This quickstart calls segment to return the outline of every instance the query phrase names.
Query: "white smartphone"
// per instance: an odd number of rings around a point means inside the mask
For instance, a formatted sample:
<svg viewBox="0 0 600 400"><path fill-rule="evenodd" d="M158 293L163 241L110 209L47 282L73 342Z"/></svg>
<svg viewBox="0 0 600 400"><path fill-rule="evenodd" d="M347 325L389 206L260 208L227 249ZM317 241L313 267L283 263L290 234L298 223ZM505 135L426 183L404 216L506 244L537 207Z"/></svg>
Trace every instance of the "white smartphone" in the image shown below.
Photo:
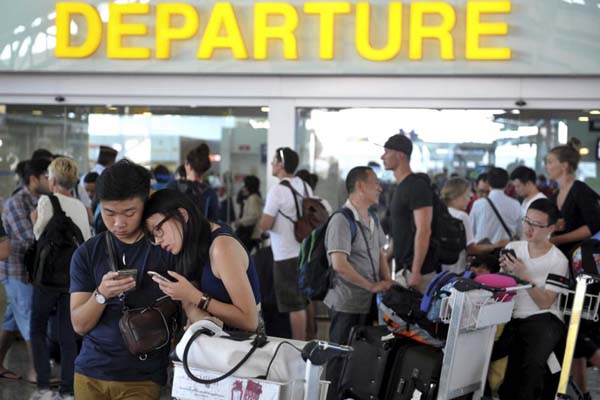
<svg viewBox="0 0 600 400"><path fill-rule="evenodd" d="M171 282L169 279L157 272L153 271L147 271L147 272L151 277L155 277L159 278L159 279L167 282Z"/></svg>

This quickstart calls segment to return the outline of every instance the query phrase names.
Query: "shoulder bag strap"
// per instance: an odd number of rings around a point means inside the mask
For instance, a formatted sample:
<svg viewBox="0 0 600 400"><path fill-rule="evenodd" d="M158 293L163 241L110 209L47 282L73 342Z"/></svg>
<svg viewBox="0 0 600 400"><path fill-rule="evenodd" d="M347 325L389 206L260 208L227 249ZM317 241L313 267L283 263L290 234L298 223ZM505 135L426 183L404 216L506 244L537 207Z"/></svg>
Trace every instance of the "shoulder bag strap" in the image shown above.
<svg viewBox="0 0 600 400"><path fill-rule="evenodd" d="M105 233L105 238L106 248L109 264L111 271L116 272L118 271L118 263L115 248L111 233L107 231Z"/></svg>
<svg viewBox="0 0 600 400"><path fill-rule="evenodd" d="M510 231L494 204L489 198L490 197L485 197L488 202L492 208L495 214L499 220L509 237L509 240L512 239L512 235Z"/></svg>
<svg viewBox="0 0 600 400"><path fill-rule="evenodd" d="M289 188L291 190L294 201L294 202L296 209L297 219L300 219L301 215L300 214L300 210L296 195L298 195L302 197L292 186L290 182L285 180L283 180L279 183L282 185ZM295 223L297 221L295 221L280 211L278 212L291 222Z"/></svg>
<svg viewBox="0 0 600 400"><path fill-rule="evenodd" d="M185 347L182 362L184 370L189 378L195 382L203 384L211 384L216 383L227 378L236 372L249 358L256 350L257 348L262 347L266 344L267 340L266 336L260 334L255 337L251 344L252 346L248 352L231 370L216 378L210 379L202 379L195 376L189 368L188 359L188 354L191 346L198 337L204 334L210 336L214 336L214 332L205 328L203 328L196 331L190 338Z"/></svg>
<svg viewBox="0 0 600 400"><path fill-rule="evenodd" d="M53 212L55 215L63 212L62 208L61 208L59 200L54 194L50 193L51 194L47 194L48 198L50 199L53 210Z"/></svg>
<svg viewBox="0 0 600 400"><path fill-rule="evenodd" d="M365 242L367 250L368 255L372 269L373 274L374 282L378 282L379 281L377 272L376 271L373 259L367 237L361 224L358 220L357 224L360 231Z"/></svg>

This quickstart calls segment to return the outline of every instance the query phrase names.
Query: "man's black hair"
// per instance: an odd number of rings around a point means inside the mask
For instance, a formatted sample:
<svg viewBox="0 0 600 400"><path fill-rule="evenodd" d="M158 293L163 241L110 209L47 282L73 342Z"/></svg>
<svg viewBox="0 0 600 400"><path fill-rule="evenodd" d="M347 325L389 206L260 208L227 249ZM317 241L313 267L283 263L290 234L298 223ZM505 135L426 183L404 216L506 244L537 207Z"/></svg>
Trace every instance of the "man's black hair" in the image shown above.
<svg viewBox="0 0 600 400"><path fill-rule="evenodd" d="M26 162L23 175L25 186L29 185L30 177L34 177L39 178L43 174L47 173L48 167L50 165L51 161L47 159L43 158L36 158L38 159L33 159Z"/></svg>
<svg viewBox="0 0 600 400"><path fill-rule="evenodd" d="M284 170L289 174L293 174L296 170L299 163L299 159L298 155L295 151L288 147L282 147L277 149L276 148L275 156L278 162L282 162L284 165Z"/></svg>
<svg viewBox="0 0 600 400"><path fill-rule="evenodd" d="M152 172L157 182L162 183L166 183L170 181L172 176L170 171L169 170L165 165L161 164L159 164L154 168Z"/></svg>
<svg viewBox="0 0 600 400"><path fill-rule="evenodd" d="M534 170L528 167L524 166L519 166L513 170L510 176L510 180L518 180L525 184L529 182L536 183L536 178L537 178L536 174Z"/></svg>
<svg viewBox="0 0 600 400"><path fill-rule="evenodd" d="M181 178L182 179L186 179L187 174L184 165L181 165L177 167L176 172L177 177Z"/></svg>
<svg viewBox="0 0 600 400"><path fill-rule="evenodd" d="M84 178L84 183L95 183L97 180L99 176L100 175L96 172L90 172L86 174Z"/></svg>
<svg viewBox="0 0 600 400"><path fill-rule="evenodd" d="M103 172L98 178L96 182L96 196L99 201L118 201L138 198L145 202L148 198L150 189L150 172L145 168L126 159L123 159L107 168Z"/></svg>
<svg viewBox="0 0 600 400"><path fill-rule="evenodd" d="M483 255L478 255L474 257L471 263L471 267L480 267L484 266L492 273L497 273L500 271L500 267L498 257L490 254L481 254Z"/></svg>
<svg viewBox="0 0 600 400"><path fill-rule="evenodd" d="M358 181L365 182L367 181L369 172L373 172L371 168L367 166L358 166L351 169L347 175L345 183L348 194L350 194L354 192L356 188L356 184Z"/></svg>
<svg viewBox="0 0 600 400"><path fill-rule="evenodd" d="M492 167L488 172L488 183L492 189L504 189L508 183L509 177L508 173L505 169L496 167Z"/></svg>
<svg viewBox="0 0 600 400"><path fill-rule="evenodd" d="M476 179L476 185L481 181L488 182L488 174L486 173L482 173L478 175Z"/></svg>
<svg viewBox="0 0 600 400"><path fill-rule="evenodd" d="M26 166L29 161L30 160L22 160L24 161L20 161L16 166L15 171L21 183L25 183L25 170Z"/></svg>
<svg viewBox="0 0 600 400"><path fill-rule="evenodd" d="M251 194L255 193L259 195L260 197L260 179L257 177L253 175L247 175L246 177L245 175L243 182L244 182L244 186L248 191Z"/></svg>
<svg viewBox="0 0 600 400"><path fill-rule="evenodd" d="M36 149L32 154L31 159L46 159L51 161L55 158L53 154L50 151L46 149L40 148L41 149Z"/></svg>
<svg viewBox="0 0 600 400"><path fill-rule="evenodd" d="M542 198L532 202L528 209L533 209L545 213L548 217L548 225L552 225L556 223L560 217L560 213L556 205L550 200L546 198Z"/></svg>

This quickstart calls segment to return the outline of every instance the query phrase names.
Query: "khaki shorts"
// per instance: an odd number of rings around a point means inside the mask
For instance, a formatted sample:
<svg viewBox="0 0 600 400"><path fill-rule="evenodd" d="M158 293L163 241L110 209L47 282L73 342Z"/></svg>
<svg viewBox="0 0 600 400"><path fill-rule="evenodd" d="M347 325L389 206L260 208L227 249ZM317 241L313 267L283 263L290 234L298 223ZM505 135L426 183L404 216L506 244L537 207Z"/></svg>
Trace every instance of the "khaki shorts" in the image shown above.
<svg viewBox="0 0 600 400"><path fill-rule="evenodd" d="M150 381L128 382L108 381L92 378L75 372L74 379L74 397L78 400L160 400L160 387L157 383Z"/></svg>
<svg viewBox="0 0 600 400"><path fill-rule="evenodd" d="M428 285L437 273L436 271L422 275L422 278L419 284L416 288L420 293L424 294ZM408 280L410 277L411 272L407 269L403 269L398 271L395 279L400 285L404 287L408 287Z"/></svg>
<svg viewBox="0 0 600 400"><path fill-rule="evenodd" d="M298 258L294 258L274 262L273 279L278 311L284 313L305 310L308 303L307 298L300 292L298 281Z"/></svg>

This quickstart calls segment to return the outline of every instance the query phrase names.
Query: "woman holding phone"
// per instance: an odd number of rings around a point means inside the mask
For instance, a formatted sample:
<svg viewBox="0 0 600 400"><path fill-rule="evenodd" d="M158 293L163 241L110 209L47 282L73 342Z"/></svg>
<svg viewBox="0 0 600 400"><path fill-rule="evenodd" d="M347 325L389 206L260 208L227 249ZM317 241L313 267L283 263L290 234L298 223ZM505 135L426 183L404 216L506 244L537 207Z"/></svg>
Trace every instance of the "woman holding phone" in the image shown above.
<svg viewBox="0 0 600 400"><path fill-rule="evenodd" d="M144 223L148 234L153 243L168 251L177 257L176 271L168 271L169 279L163 279L156 276L152 278L159 286L162 291L173 299L181 302L190 324L208 315L212 315L223 321L226 327L251 332L258 330L260 298L257 274L252 260L245 248L227 227L209 222L186 195L175 190L165 189L156 192L147 200L144 211Z"/></svg>

